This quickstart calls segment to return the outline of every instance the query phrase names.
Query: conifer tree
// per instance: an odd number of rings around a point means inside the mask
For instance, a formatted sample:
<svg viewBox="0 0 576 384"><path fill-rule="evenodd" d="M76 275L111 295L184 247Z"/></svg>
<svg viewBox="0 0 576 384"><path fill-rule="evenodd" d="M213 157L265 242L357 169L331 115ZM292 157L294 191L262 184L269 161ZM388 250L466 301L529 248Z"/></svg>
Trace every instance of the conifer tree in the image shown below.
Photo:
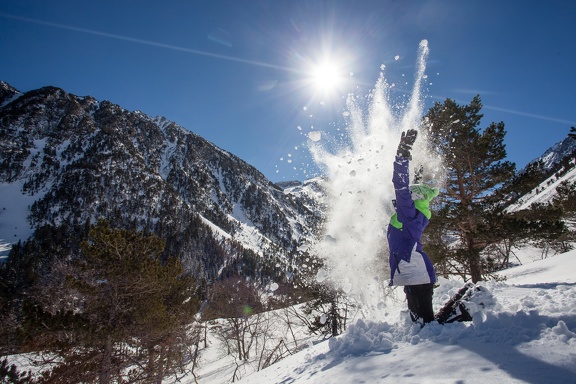
<svg viewBox="0 0 576 384"><path fill-rule="evenodd" d="M424 127L433 149L443 157L446 175L443 194L434 202L441 213L430 224L444 226L444 234L456 235L459 240L458 246L450 251L450 255L435 255L437 260L448 256L458 259L465 267L465 273L469 275L474 282L482 280L484 272L482 263L481 252L491 239L491 223L495 218L494 206L497 201L497 189L506 181L514 176L515 164L505 161L506 155L504 140L505 135L504 122L492 123L485 129L478 128L483 116L480 112L482 105L479 94L472 99L469 105L459 105L451 99L446 99L444 103L436 103L426 115ZM443 218L441 223L439 217Z"/></svg>
<svg viewBox="0 0 576 384"><path fill-rule="evenodd" d="M91 382L106 383L128 381L159 382L186 359L187 345L186 326L191 323L198 308L198 301L194 293L194 281L186 275L180 261L172 258L161 260L165 243L155 236L145 236L135 231L110 229L106 222L101 221L90 232L89 239L81 244L81 256L71 267L65 269L66 277L64 286L51 287L54 299L37 308L34 315L39 328L43 330L42 340L37 346L60 356L60 362L50 371L44 373L43 382Z"/></svg>
<svg viewBox="0 0 576 384"><path fill-rule="evenodd" d="M576 216L576 182L563 181L556 189L557 193L554 203L563 207L565 215L570 219L574 219Z"/></svg>

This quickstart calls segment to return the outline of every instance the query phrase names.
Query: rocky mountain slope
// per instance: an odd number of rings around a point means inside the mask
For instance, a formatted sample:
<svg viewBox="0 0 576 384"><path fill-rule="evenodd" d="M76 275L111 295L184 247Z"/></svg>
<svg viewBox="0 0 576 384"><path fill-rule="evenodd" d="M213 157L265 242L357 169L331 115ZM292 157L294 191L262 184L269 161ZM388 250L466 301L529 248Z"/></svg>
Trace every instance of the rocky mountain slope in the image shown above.
<svg viewBox="0 0 576 384"><path fill-rule="evenodd" d="M565 139L549 148L543 155L533 160L522 170L518 174L517 180L527 179L531 180L525 185L529 188L506 209L510 212L518 211L529 208L533 204L547 204L552 202L557 195L556 188L563 183L571 184L576 182L576 140L568 135Z"/></svg>
<svg viewBox="0 0 576 384"><path fill-rule="evenodd" d="M153 118L137 111L128 111L110 102L72 95L61 89L49 86L23 94L5 82L0 82L0 193L5 196L0 204L0 241L5 244L26 240L34 231L45 226L76 226L106 218L115 227L143 230L155 233L167 240L166 251L178 255L193 273L209 278L218 277L227 268L240 268L247 263L280 265L281 269L290 268L291 259L299 246L311 238L321 222L322 212L318 204L298 193L288 193L265 178L259 171L232 154L219 148L195 134L162 117Z"/></svg>

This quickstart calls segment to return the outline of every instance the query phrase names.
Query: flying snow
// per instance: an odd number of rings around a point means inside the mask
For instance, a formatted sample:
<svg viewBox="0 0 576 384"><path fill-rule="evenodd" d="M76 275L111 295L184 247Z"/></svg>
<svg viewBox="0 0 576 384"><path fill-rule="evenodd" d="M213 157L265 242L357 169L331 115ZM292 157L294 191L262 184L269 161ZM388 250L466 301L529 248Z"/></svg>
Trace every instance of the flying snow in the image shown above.
<svg viewBox="0 0 576 384"><path fill-rule="evenodd" d="M385 233L389 219L393 213L392 166L401 131L419 126L422 113L420 91L428 50L427 41L420 42L415 83L409 103L402 108L391 103L389 95L390 88L382 74L376 84L367 113L363 111L353 94L347 98L347 112L343 115L347 118L346 143L335 150L326 148L325 141L312 141L310 148L314 160L328 175L328 199L329 205L324 240L312 245L311 252L323 258L326 262L327 271L318 272L317 281L328 281L357 299L368 310L378 307L389 276L387 258L387 247ZM430 162L430 157L426 153L425 144L417 142L418 151L414 150L414 164Z"/></svg>
<svg viewBox="0 0 576 384"><path fill-rule="evenodd" d="M313 131L308 133L308 138L314 142L321 140L321 132L317 131Z"/></svg>

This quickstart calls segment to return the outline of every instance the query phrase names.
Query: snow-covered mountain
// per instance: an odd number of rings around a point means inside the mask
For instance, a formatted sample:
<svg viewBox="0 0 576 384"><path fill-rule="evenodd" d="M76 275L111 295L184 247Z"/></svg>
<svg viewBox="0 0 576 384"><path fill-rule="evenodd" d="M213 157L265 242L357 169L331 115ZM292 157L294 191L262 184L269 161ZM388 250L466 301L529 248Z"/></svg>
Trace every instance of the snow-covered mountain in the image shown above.
<svg viewBox="0 0 576 384"><path fill-rule="evenodd" d="M541 161L546 169L552 169L563 161L567 157L572 156L576 150L576 140L570 137L568 137L561 141L557 143L547 150L543 155L529 163L527 166L531 164L536 162Z"/></svg>
<svg viewBox="0 0 576 384"><path fill-rule="evenodd" d="M576 164L573 160L572 166L567 172L559 175L554 174L545 180L539 185L521 198L514 204L507 208L509 212L519 211L528 208L533 204L546 204L552 201L557 195L556 188L564 182L572 183L576 182Z"/></svg>
<svg viewBox="0 0 576 384"><path fill-rule="evenodd" d="M564 182L571 183L576 182L576 140L570 137L567 137L547 150L543 155L535 159L526 166L519 174L521 176L526 173L531 171L539 176L541 182L536 185L506 209L510 212L514 212L529 208L533 204L546 204L552 202L557 195L556 188Z"/></svg>
<svg viewBox="0 0 576 384"><path fill-rule="evenodd" d="M300 193L287 192L264 177L259 171L232 154L219 148L195 134L162 117L153 118L137 111L128 111L110 102L72 95L61 89L49 87L23 93L4 82L0 82L0 223L0 242L6 251L10 244L28 239L35 230L44 226L81 226L89 220L107 219L116 227L154 232L167 240L166 251L178 255L190 271L211 279L235 263L241 263L247 249L262 260L289 268L290 256L303 243L311 238L322 217L321 207Z"/></svg>

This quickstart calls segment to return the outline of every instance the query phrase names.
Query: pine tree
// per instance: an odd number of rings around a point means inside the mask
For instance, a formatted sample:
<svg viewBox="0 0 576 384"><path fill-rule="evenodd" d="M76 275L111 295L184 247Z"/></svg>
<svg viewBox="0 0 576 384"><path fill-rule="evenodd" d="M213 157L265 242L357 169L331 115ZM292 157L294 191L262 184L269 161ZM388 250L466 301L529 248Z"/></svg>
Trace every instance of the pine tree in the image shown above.
<svg viewBox="0 0 576 384"><path fill-rule="evenodd" d="M81 244L81 257L70 265L60 264L60 269L54 269L54 275L65 275L64 279L54 279L54 286L45 288L53 298L37 302L26 311L29 322L27 329L38 337L35 347L60 356L60 363L44 374L43 380L47 382L92 382L107 383L125 381L159 382L186 359L187 347L186 326L191 323L198 308L198 301L194 292L195 285L193 279L186 275L180 261L172 258L162 260L164 242L155 236L145 236L135 231L109 229L108 223L102 221L90 231L88 240Z"/></svg>
<svg viewBox="0 0 576 384"><path fill-rule="evenodd" d="M491 222L494 218L494 208L498 198L497 190L502 184L514 176L515 164L505 161L506 155L504 140L505 135L504 122L492 123L482 131L479 127L483 115L479 113L483 105L478 94L472 100L470 104L461 106L449 98L443 103L436 103L425 116L425 129L433 149L443 157L446 174L444 191L435 203L445 221L440 223L437 216L435 220L436 225L445 225L445 234L450 233L457 234L459 241L458 247L452 251L452 256L460 260L466 268L465 273L470 275L474 282L482 280L483 270L481 252L490 241Z"/></svg>
<svg viewBox="0 0 576 384"><path fill-rule="evenodd" d="M570 138L575 139L576 139L576 127L572 126L574 127L571 127L570 132L568 135Z"/></svg>
<svg viewBox="0 0 576 384"><path fill-rule="evenodd" d="M543 160L539 158L539 160L529 163L524 170L506 183L502 190L505 204L516 202L521 197L527 194L535 188L547 178L549 177L549 171L546 167Z"/></svg>
<svg viewBox="0 0 576 384"><path fill-rule="evenodd" d="M561 205L564 209L565 214L570 218L574 218L576 215L576 182L563 181L556 189L557 195L553 202L557 205Z"/></svg>

